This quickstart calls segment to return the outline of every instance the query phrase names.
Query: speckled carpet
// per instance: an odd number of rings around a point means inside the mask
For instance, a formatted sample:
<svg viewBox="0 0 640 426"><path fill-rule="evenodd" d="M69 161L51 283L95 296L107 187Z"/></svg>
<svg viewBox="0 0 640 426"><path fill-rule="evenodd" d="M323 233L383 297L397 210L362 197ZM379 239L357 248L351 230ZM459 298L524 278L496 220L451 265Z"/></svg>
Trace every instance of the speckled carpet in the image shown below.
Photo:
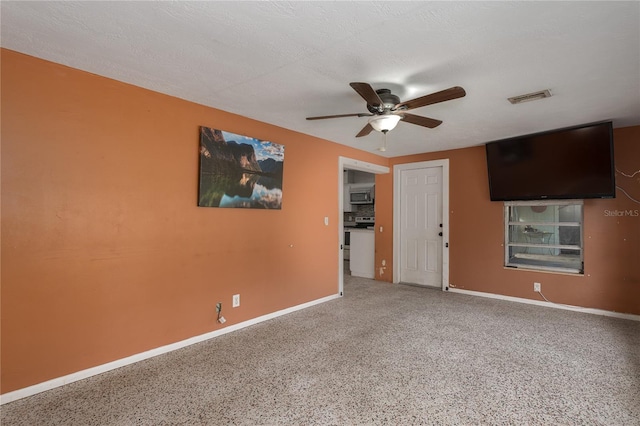
<svg viewBox="0 0 640 426"><path fill-rule="evenodd" d="M189 347L5 405L0 408L1 425L422 425L640 425L640 323L630 321L420 288L345 277L345 297L303 310Z"/></svg>

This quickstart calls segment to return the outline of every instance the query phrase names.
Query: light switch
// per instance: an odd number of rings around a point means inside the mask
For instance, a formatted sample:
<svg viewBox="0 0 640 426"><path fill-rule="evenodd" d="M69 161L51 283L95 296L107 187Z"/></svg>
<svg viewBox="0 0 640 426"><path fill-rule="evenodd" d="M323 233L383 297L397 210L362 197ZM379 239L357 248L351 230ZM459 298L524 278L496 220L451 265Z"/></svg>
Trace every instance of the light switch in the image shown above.
<svg viewBox="0 0 640 426"><path fill-rule="evenodd" d="M324 218L324 222L325 226L328 226L329 224L329 217L325 216Z"/></svg>

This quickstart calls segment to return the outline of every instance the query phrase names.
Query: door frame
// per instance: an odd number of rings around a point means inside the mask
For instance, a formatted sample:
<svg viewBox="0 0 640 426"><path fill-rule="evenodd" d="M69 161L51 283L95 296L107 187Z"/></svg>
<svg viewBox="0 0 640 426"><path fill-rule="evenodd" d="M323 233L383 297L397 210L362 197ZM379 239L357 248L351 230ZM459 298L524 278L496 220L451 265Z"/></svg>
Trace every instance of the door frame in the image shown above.
<svg viewBox="0 0 640 426"><path fill-rule="evenodd" d="M435 160L395 165L393 168L394 189L393 200L393 283L400 283L400 267L399 267L401 243L400 237L401 217L400 209L401 205L402 183L400 177L401 172L409 170L442 167L442 218L443 222L442 255L442 283L441 287L443 291L448 291L449 287L449 159Z"/></svg>
<svg viewBox="0 0 640 426"><path fill-rule="evenodd" d="M338 247L339 251L338 262L338 295L343 296L344 290L344 254L343 250L344 238L344 170L357 170L374 174L385 174L390 172L389 167L379 165L349 158L347 157L339 156L338 161L338 223L339 243Z"/></svg>

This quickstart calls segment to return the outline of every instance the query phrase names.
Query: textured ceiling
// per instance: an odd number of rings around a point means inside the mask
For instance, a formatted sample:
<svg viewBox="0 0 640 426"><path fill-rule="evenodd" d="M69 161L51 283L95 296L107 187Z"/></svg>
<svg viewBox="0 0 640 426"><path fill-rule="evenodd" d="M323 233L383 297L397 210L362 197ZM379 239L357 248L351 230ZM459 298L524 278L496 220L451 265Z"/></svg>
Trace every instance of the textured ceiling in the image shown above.
<svg viewBox="0 0 640 426"><path fill-rule="evenodd" d="M432 130L402 122L388 134L388 150L381 154L389 157L479 145L492 140L602 120L613 120L615 128L640 124L640 2L145 2L1 2L1 43L3 47L230 112L372 152L382 145L382 133L373 132L364 138L354 138L368 118L345 118L307 122L307 116L366 112L365 103L349 86L350 81L370 82L374 88L389 88L403 101L454 86L464 87L467 97L416 109L412 113L442 120L444 124ZM549 88L554 97L512 106L506 98Z"/></svg>

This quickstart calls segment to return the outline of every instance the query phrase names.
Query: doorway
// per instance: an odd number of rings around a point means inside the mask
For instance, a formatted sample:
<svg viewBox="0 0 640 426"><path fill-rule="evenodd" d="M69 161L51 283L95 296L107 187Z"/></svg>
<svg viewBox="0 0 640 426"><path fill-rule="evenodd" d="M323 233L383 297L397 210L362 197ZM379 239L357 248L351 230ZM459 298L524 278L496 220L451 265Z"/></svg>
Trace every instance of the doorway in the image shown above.
<svg viewBox="0 0 640 426"><path fill-rule="evenodd" d="M449 255L448 251L449 223L448 218L449 214L449 161L447 159L399 165L394 167L394 260L393 279L394 283L403 283L448 289L449 271Z"/></svg>
<svg viewBox="0 0 640 426"><path fill-rule="evenodd" d="M338 195L339 199L338 207L339 209L338 216L339 220L338 227L339 236L338 277L338 293L341 297L344 292L344 269L345 265L344 256L345 233L344 220L344 208L349 196L348 192L345 193L345 171L353 170L363 172L374 174L378 174L389 173L390 169L387 167L352 159L345 157L339 157Z"/></svg>

